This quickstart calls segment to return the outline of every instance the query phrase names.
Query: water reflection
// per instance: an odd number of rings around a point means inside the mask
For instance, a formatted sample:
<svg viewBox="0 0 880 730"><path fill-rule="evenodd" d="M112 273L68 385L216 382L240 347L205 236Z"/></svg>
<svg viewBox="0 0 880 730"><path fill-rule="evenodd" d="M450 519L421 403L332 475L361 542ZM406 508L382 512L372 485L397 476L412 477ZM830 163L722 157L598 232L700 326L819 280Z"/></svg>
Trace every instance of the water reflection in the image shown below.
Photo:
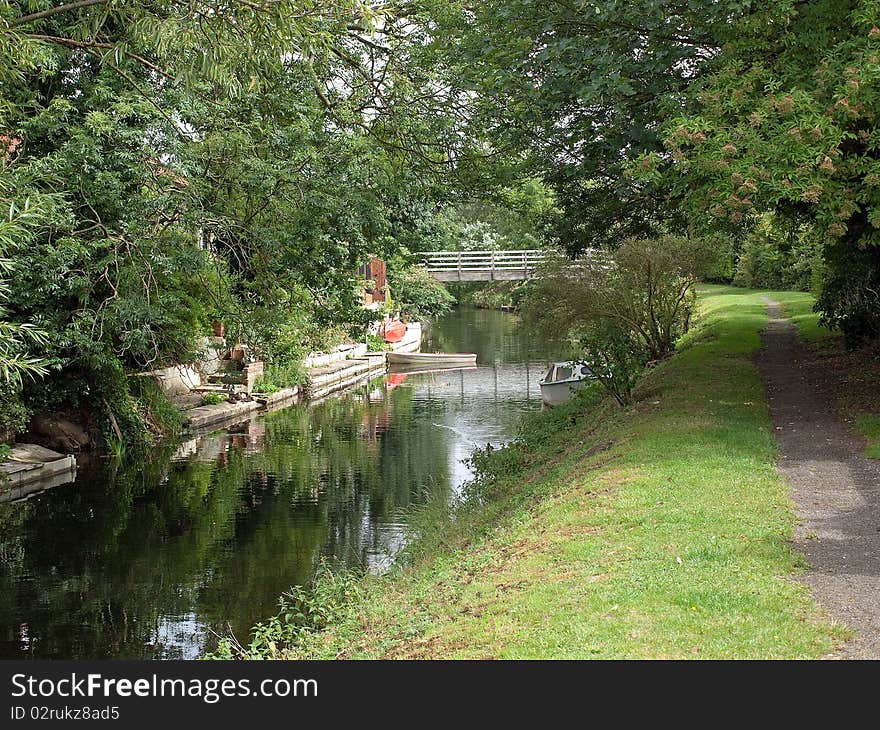
<svg viewBox="0 0 880 730"><path fill-rule="evenodd" d="M81 471L75 483L38 494L25 502L0 505L0 654L5 657L117 658L194 658L214 644L216 633L231 629L242 638L251 626L273 612L278 596L290 586L307 582L322 557L377 569L387 564L403 542L406 510L431 494L450 495L471 475L463 461L475 446L503 443L514 434L523 413L539 406L537 382L545 361L515 329L513 318L507 314L462 310L432 326L424 349L478 352L479 368L467 371L387 376L345 395L308 406L295 406L252 419L235 428L166 445L135 465Z"/></svg>

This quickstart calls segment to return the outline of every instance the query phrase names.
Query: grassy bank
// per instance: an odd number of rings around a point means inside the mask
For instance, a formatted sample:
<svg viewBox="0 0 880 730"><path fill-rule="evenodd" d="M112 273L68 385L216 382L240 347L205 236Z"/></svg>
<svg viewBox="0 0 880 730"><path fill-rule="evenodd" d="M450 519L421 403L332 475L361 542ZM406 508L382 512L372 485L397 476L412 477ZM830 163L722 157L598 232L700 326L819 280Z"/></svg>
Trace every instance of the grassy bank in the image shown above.
<svg viewBox="0 0 880 730"><path fill-rule="evenodd" d="M790 578L803 564L789 544L795 519L787 493L774 468L776 450L763 387L751 360L767 315L758 292L711 286L703 291L700 320L675 357L646 374L634 405L621 411L596 394L535 417L512 447L477 457L481 477L452 517L430 507L420 521L429 526L404 564L389 575L358 580L338 576L321 579L316 600L297 596L271 624L261 628L248 654L291 657L615 658L620 657L714 658L819 657L843 635L823 618L803 587ZM322 630L304 632L303 623Z"/></svg>

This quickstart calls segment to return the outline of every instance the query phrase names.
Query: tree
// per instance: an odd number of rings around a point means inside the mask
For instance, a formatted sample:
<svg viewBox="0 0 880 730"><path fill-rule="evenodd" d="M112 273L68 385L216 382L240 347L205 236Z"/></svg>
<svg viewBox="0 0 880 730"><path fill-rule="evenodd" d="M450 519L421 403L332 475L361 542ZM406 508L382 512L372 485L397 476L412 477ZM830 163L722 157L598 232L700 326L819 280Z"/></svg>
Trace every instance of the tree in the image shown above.
<svg viewBox="0 0 880 730"><path fill-rule="evenodd" d="M425 319L441 315L449 311L455 299L442 284L438 282L422 267L407 264L395 259L389 268L388 277L391 293L397 301L402 302L400 306L403 314L415 319Z"/></svg>
<svg viewBox="0 0 880 730"><path fill-rule="evenodd" d="M13 322L5 320L8 314L3 304L8 297L11 286L0 277L0 392L18 391L24 378L46 375L46 364L43 360L28 355L28 345L45 342L45 333L28 322ZM8 217L0 222L0 276L14 274L15 264L8 256L25 243L28 232L41 218L45 212L32 208L27 200L23 208L17 209L14 200L9 199L7 190L0 188L0 204L4 210L8 210ZM0 404L7 406L3 399L0 395Z"/></svg>
<svg viewBox="0 0 880 730"><path fill-rule="evenodd" d="M695 81L680 101L685 106L664 127L665 149L644 156L635 168L642 178L684 200L694 226L743 225L757 212L773 211L797 223L810 223L825 241L825 276L818 306L825 323L842 329L850 345L880 335L880 182L877 111L880 100L878 81L880 50L880 4L872 0L853 3L839 0L806 3L790 1L760 7L732 22L729 42L713 63L713 72Z"/></svg>
<svg viewBox="0 0 880 730"><path fill-rule="evenodd" d="M624 175L630 163L645 151L661 151L660 124L667 112L666 100L678 97L691 85L726 40L730 18L747 11L749 4L704 1L676 4L654 0L631 2L532 2L528 0L489 0L478 3L454 3L444 12L436 10L442 32L455 38L459 48L451 52L457 71L476 96L471 130L486 140L486 145L516 162L521 174L540 175L553 190L564 214L557 227L558 237L571 253L602 244L611 247L627 236L652 234L684 223L662 188Z"/></svg>
<svg viewBox="0 0 880 730"><path fill-rule="evenodd" d="M362 326L353 284L357 265L366 254L396 251L393 215L401 200L419 200L464 146L456 117L443 111L457 102L442 88L429 90L430 71L420 61L425 30L392 4L377 8L359 0L335 2L256 0L249 3L82 0L45 7L22 2L0 3L0 135L7 143L1 182L13 208L45 207L48 213L13 257L18 270L9 301L9 320L21 334L33 322L52 334L36 353L52 361L58 376L25 392L35 408L89 407L106 402L117 415L130 408L125 373L196 357L199 339L214 318L230 317L232 334L253 340L267 355L281 357L319 343L330 326ZM283 333L270 348L267 332Z"/></svg>
<svg viewBox="0 0 880 730"><path fill-rule="evenodd" d="M565 336L582 328L606 325L632 333L648 358L658 360L670 355L679 336L688 330L693 309L696 284L714 262L714 255L703 239L667 236L655 239L626 239L611 256L591 255L577 260L559 259L550 262L528 302L527 312L532 324L544 330Z"/></svg>

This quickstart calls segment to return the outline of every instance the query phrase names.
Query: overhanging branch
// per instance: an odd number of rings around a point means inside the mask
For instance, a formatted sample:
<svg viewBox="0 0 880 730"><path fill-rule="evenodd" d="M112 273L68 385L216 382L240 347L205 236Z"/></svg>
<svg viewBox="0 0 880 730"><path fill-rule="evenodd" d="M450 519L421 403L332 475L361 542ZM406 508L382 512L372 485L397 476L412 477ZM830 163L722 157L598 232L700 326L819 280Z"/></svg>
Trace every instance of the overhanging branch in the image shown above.
<svg viewBox="0 0 880 730"><path fill-rule="evenodd" d="M76 9L101 4L106 4L110 0L78 0L74 2L37 12L14 19L8 24L13 27Z"/></svg>

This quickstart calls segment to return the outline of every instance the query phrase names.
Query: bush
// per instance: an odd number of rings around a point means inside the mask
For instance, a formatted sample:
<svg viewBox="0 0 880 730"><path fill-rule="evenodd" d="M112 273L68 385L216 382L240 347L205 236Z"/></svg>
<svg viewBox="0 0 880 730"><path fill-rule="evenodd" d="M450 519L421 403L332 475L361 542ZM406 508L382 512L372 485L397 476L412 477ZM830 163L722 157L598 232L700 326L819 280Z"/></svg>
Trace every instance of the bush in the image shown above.
<svg viewBox="0 0 880 730"><path fill-rule="evenodd" d="M827 253L826 276L815 309L821 313L820 324L842 330L847 347L855 348L868 341L880 338L880 247L874 246L860 247L849 241L843 241L828 246Z"/></svg>
<svg viewBox="0 0 880 730"><path fill-rule="evenodd" d="M129 380L129 389L135 401L135 409L154 436L166 436L180 431L183 423L180 411L169 399L152 378L140 376L131 376Z"/></svg>
<svg viewBox="0 0 880 730"><path fill-rule="evenodd" d="M233 638L222 638L215 652L206 656L207 659L224 660L282 659L294 656L301 643L312 635L325 629L341 619L357 605L362 595L362 575L352 571L335 571L322 562L310 587L295 586L279 600L279 612L267 622L259 624L254 628L250 642L245 647Z"/></svg>
<svg viewBox="0 0 880 730"><path fill-rule="evenodd" d="M450 310L456 300L446 288L421 267L407 265L399 268L390 266L388 273L388 280L391 291L398 302L401 313L413 319L420 319L436 317Z"/></svg>
<svg viewBox="0 0 880 730"><path fill-rule="evenodd" d="M712 268L715 256L701 239L667 236L654 239L627 239L613 254L587 257L576 261L556 259L547 266L524 311L526 320L540 331L577 337L596 331L607 332L614 329L630 334L649 359L662 359L671 353L679 336L688 330L695 302L695 286L701 275Z"/></svg>
<svg viewBox="0 0 880 730"><path fill-rule="evenodd" d="M477 288L467 292L466 296L475 306L490 309L518 309L529 296L535 285L535 280L529 280L512 282L506 281L498 281L481 285Z"/></svg>
<svg viewBox="0 0 880 730"><path fill-rule="evenodd" d="M679 337L688 331L696 299L695 286L700 276L713 269L716 259L710 246L700 239L668 236L654 239L628 239L611 255L586 257L578 261L558 260L549 264L524 309L526 324L537 332L572 338L580 343L581 357L594 371L601 384L622 404L629 402L636 379L648 361L661 359L671 354Z"/></svg>
<svg viewBox="0 0 880 730"><path fill-rule="evenodd" d="M258 379L254 386L254 391L265 394L271 394L290 387L300 385L306 382L306 375L301 361L285 361L270 363L265 366L264 375Z"/></svg>
<svg viewBox="0 0 880 730"><path fill-rule="evenodd" d="M277 287L257 295L248 291L231 302L231 310L224 315L227 342L247 344L255 358L272 363L277 362L300 361L308 352L309 347L314 345L311 340L314 323L309 311L310 299L307 293L299 290Z"/></svg>
<svg viewBox="0 0 880 730"><path fill-rule="evenodd" d="M17 388L8 382L0 382L0 441L10 439L18 433L25 431L31 414L22 402Z"/></svg>
<svg viewBox="0 0 880 730"><path fill-rule="evenodd" d="M391 345L385 341L382 337L368 332L366 339L369 352L379 352L388 351L392 349Z"/></svg>
<svg viewBox="0 0 880 730"><path fill-rule="evenodd" d="M228 396L219 392L205 393L201 400L201 405L216 405L224 402L228 400Z"/></svg>
<svg viewBox="0 0 880 730"><path fill-rule="evenodd" d="M619 327L607 326L600 326L587 331L579 340L582 362L588 366L598 381L615 399L621 406L631 403L633 390L648 360L644 350L633 334Z"/></svg>

